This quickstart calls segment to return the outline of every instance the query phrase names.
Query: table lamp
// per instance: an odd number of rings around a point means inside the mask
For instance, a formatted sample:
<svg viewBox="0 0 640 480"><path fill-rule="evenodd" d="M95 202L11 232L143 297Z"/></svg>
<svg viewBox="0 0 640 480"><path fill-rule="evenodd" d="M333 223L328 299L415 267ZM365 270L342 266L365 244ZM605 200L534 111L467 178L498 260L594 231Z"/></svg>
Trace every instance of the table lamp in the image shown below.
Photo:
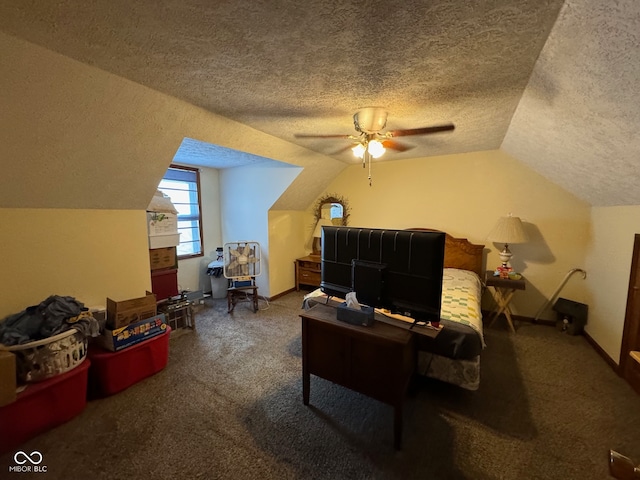
<svg viewBox="0 0 640 480"><path fill-rule="evenodd" d="M320 218L317 223L313 233L313 240L312 247L313 251L312 254L317 256L321 255L321 246L322 226L332 226L333 224L330 219Z"/></svg>
<svg viewBox="0 0 640 480"><path fill-rule="evenodd" d="M500 218L488 236L488 240L498 243L504 243L504 248L499 254L502 264L497 270L503 270L508 272L511 268L507 265L513 256L509 249L509 244L524 243L529 239L524 229L522 223L519 217L515 217L510 214L508 216Z"/></svg>

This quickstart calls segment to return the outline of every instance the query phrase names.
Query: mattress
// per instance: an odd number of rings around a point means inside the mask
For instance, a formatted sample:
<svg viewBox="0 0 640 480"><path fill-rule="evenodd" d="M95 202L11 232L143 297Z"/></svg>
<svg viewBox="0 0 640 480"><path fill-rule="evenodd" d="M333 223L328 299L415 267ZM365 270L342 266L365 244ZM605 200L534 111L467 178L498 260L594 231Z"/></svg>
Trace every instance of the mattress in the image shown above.
<svg viewBox="0 0 640 480"><path fill-rule="evenodd" d="M418 343L419 349L431 352L448 358L470 360L478 356L485 346L482 325L481 305L482 283L478 275L471 271L451 268L444 268L443 275L441 309L441 323L444 327L435 339L425 338L420 338Z"/></svg>

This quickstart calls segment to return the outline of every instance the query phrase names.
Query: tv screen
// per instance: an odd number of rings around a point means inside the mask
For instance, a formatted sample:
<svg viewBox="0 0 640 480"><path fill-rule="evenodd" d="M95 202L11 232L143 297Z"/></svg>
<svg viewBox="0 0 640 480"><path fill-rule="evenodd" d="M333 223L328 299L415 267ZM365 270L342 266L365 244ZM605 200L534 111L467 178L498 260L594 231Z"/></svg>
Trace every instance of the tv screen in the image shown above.
<svg viewBox="0 0 640 480"><path fill-rule="evenodd" d="M328 226L322 230L321 289L325 294L344 298L348 292L355 292L359 302L377 308L386 308L392 312L412 317L415 321L438 321L440 315L445 237L444 232L436 232L401 230L391 230Z"/></svg>

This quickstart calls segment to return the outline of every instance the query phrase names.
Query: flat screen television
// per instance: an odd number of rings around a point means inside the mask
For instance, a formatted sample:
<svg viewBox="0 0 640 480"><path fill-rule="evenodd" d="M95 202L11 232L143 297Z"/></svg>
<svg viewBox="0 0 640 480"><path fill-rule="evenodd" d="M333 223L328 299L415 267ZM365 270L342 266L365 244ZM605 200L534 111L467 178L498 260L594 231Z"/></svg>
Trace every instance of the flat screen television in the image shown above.
<svg viewBox="0 0 640 480"><path fill-rule="evenodd" d="M321 289L326 295L344 298L348 292L354 292L359 302L373 307L386 309L412 318L416 321L438 322L440 317L445 238L445 232L427 231L395 230L328 226L323 227L321 257Z"/></svg>

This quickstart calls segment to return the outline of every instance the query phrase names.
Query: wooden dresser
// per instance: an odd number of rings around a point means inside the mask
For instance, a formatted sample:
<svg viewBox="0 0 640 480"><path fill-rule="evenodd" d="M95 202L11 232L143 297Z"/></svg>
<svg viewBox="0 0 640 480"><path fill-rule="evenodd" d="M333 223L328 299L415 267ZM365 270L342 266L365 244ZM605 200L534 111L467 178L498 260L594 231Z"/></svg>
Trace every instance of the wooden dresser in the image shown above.
<svg viewBox="0 0 640 480"><path fill-rule="evenodd" d="M309 406L310 394L310 376L315 375L390 405L394 407L394 447L400 450L403 425L403 405L417 362L417 352L413 332L378 321L368 327L349 324L336 319L336 308L328 305L318 304L301 314L302 328L303 404ZM430 332L433 337L438 333Z"/></svg>
<svg viewBox="0 0 640 480"><path fill-rule="evenodd" d="M321 257L317 255L310 255L295 260L296 291L300 291L300 285L319 287L321 282Z"/></svg>

